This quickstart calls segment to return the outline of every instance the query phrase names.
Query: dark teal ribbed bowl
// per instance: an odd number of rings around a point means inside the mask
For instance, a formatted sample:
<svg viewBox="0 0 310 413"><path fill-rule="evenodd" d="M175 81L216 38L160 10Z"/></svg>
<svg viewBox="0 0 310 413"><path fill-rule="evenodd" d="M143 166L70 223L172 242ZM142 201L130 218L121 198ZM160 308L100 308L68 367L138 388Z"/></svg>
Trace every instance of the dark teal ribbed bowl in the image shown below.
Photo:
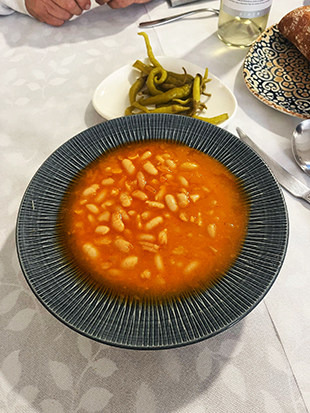
<svg viewBox="0 0 310 413"><path fill-rule="evenodd" d="M17 249L21 267L27 281L36 296L47 309L67 326L88 337L103 343L133 349L163 349L191 344L218 334L242 319L260 302L275 281L284 260L288 239L288 220L286 207L281 190L267 166L255 152L229 132L204 122L183 116L159 114L145 114L115 119L90 128L69 140L58 149L44 162L31 181L22 200L17 220L16 237ZM95 287L84 281L80 269L68 259L59 241L57 229L59 207L70 183L82 169L104 152L127 142L151 139L179 141L212 156L221 162L241 180L251 202L251 207L247 235L241 252L237 260L221 280L212 287L198 294L188 294L161 302L150 298L140 301L114 295L108 289Z"/></svg>

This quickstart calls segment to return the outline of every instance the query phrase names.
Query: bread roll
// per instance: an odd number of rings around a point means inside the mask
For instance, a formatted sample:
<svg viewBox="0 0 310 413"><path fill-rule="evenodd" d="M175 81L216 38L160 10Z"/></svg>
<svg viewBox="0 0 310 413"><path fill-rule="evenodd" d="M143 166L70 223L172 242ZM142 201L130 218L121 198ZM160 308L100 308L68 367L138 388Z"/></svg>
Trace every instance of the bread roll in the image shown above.
<svg viewBox="0 0 310 413"><path fill-rule="evenodd" d="M278 28L281 34L292 43L293 43L300 52L310 61L310 6L302 6L295 9L290 12L283 17L278 24Z"/></svg>

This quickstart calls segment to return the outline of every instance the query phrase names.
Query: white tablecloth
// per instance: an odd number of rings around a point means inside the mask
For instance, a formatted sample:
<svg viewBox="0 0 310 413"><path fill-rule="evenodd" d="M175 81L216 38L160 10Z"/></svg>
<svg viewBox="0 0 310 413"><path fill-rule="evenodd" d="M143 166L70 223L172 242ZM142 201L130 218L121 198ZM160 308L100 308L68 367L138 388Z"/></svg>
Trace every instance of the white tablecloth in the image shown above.
<svg viewBox="0 0 310 413"><path fill-rule="evenodd" d="M105 6L95 8L60 28L54 28L17 13L7 17L0 17L0 168L1 172L0 295L0 413L34 412L53 413L88 412L129 413L251 413L303 413L310 410L310 277L309 262L310 240L310 207L285 192L290 222L290 237L286 259L276 282L265 298L246 318L230 329L211 339L183 348L151 352L126 350L107 346L88 339L61 324L36 299L25 280L18 263L14 235L17 212L23 193L37 169L54 150L74 135L104 120L93 109L91 101L95 89L106 76L126 64L145 56L144 40L137 35L139 22L203 6L219 7L219 0L213 0L172 9L166 1L155 0L145 5L135 5L123 10L112 10ZM216 36L217 18L199 15L148 31L155 55L165 55L181 58L207 68L234 92L238 101L238 112L227 128L232 134L239 125L267 152L310 187L310 178L303 174L294 163L290 147L291 134L300 119L283 114L263 104L248 91L243 81L242 65L247 49L228 48ZM268 24L274 24L288 11L309 1L274 0Z"/></svg>

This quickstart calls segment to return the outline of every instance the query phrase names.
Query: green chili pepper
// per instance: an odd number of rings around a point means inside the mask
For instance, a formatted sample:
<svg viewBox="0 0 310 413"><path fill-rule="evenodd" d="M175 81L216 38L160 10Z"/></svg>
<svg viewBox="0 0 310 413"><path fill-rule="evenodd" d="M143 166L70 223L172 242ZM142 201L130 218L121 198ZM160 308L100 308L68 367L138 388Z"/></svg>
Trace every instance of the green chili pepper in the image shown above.
<svg viewBox="0 0 310 413"><path fill-rule="evenodd" d="M173 102L176 102L182 105L188 105L192 102L192 98L189 98L185 99L173 99Z"/></svg>
<svg viewBox="0 0 310 413"><path fill-rule="evenodd" d="M172 114L177 113L184 112L190 108L179 105L177 105L173 104L168 106L158 107L154 109L149 109L146 107L141 105L137 102L134 102L133 105L136 108L141 110L142 112L147 113L168 113Z"/></svg>
<svg viewBox="0 0 310 413"><path fill-rule="evenodd" d="M139 70L143 73L147 75L149 74L154 67L149 65L147 65L141 61L139 60L135 60L137 61L133 64L133 68L134 67Z"/></svg>
<svg viewBox="0 0 310 413"><path fill-rule="evenodd" d="M126 108L125 112L125 116L133 115L134 106L130 106Z"/></svg>
<svg viewBox="0 0 310 413"><path fill-rule="evenodd" d="M196 112L200 104L201 94L201 80L202 78L200 74L197 74L194 79L192 89L192 106L190 112L187 114L190 116L194 115Z"/></svg>
<svg viewBox="0 0 310 413"><path fill-rule="evenodd" d="M208 68L205 69L204 77L202 78L201 87L201 94L208 95L206 96L210 96L212 95L208 93L204 93L204 92L206 88L206 84L210 82L211 80L212 79L208 79Z"/></svg>
<svg viewBox="0 0 310 413"><path fill-rule="evenodd" d="M129 99L131 106L133 102L136 101L136 97L138 93L142 88L144 85L146 81L146 77L142 77L142 76L138 78L131 87L129 91Z"/></svg>
<svg viewBox="0 0 310 413"><path fill-rule="evenodd" d="M132 86L129 92L130 106L125 110L125 115L132 115L136 113L178 113L186 116L190 116L214 124L219 124L229 118L227 113L212 117L207 117L199 116L200 111L207 109L206 105L201 100L201 95L211 96L211 94L206 92L206 84L212 80L208 78L208 68L205 69L204 75L198 74L194 77L186 72L185 68L182 68L185 73L177 73L165 70L162 65L158 62L153 53L148 36L145 32L137 33L144 37L148 57L150 64L146 64L138 59L132 66L141 72L141 76ZM137 102L137 96L139 92L147 97L141 97ZM149 106L155 106L152 110Z"/></svg>
<svg viewBox="0 0 310 413"><path fill-rule="evenodd" d="M174 99L180 99L185 98L190 94L191 90L191 85L185 84L185 85L181 87L177 87L161 94L160 95L152 96L148 98L139 100L139 103L144 106L155 104L156 105L157 104L166 103L173 100Z"/></svg>
<svg viewBox="0 0 310 413"><path fill-rule="evenodd" d="M201 94L200 90L201 84L201 75L199 74L197 74L194 79L193 86L193 104L194 106L198 106L199 103L201 98Z"/></svg>
<svg viewBox="0 0 310 413"><path fill-rule="evenodd" d="M157 67L153 69L152 69L149 75L148 75L146 83L150 93L153 96L158 95L163 93L164 92L158 89L157 90L156 84L159 84L164 82L167 77L167 72L161 67ZM160 75L159 77L157 76Z"/></svg>
<svg viewBox="0 0 310 413"><path fill-rule="evenodd" d="M166 82L160 85L160 89L164 91L167 91L176 87L178 87L175 84L167 83Z"/></svg>
<svg viewBox="0 0 310 413"><path fill-rule="evenodd" d="M223 113L223 114L213 117L209 118L205 117L202 117L195 115L192 116L193 118L202 120L207 122L213 124L217 125L228 119L228 115L227 113Z"/></svg>
<svg viewBox="0 0 310 413"><path fill-rule="evenodd" d="M170 79L171 83L177 84L177 86L181 86L185 84L186 83L190 83L193 81L194 77L191 75L187 73L185 68L182 68L184 72L184 73L181 74L169 71L168 72L168 82Z"/></svg>
<svg viewBox="0 0 310 413"><path fill-rule="evenodd" d="M208 68L206 68L205 71L204 76L202 80L202 83L205 84L207 82L211 81L211 79L208 79Z"/></svg>
<svg viewBox="0 0 310 413"><path fill-rule="evenodd" d="M152 48L149 41L148 35L144 32L141 32L137 34L140 35L142 35L144 38L147 50L148 57L150 61L150 63L154 65L155 67L159 66L161 67L160 63L157 61L153 53Z"/></svg>

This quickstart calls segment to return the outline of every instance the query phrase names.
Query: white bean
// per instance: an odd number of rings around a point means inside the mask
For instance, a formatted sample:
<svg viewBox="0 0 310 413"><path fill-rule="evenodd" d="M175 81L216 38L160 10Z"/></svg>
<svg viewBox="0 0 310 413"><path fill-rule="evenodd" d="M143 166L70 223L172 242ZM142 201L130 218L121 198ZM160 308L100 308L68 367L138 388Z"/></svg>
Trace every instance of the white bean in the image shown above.
<svg viewBox="0 0 310 413"><path fill-rule="evenodd" d="M99 192L95 199L96 202L99 203L103 201L106 197L107 193L107 189L103 189L103 190Z"/></svg>
<svg viewBox="0 0 310 413"><path fill-rule="evenodd" d="M133 245L128 241L122 238L117 238L114 242L115 246L121 251L125 253L128 253L132 248L133 250Z"/></svg>
<svg viewBox="0 0 310 413"><path fill-rule="evenodd" d="M160 155L156 155L155 159L160 163L164 163L165 161L165 159Z"/></svg>
<svg viewBox="0 0 310 413"><path fill-rule="evenodd" d="M88 214L88 216L87 217L89 222L91 223L95 223L96 221L93 215L92 214Z"/></svg>
<svg viewBox="0 0 310 413"><path fill-rule="evenodd" d="M134 174L135 170L135 167L131 160L127 159L123 159L122 162L122 164L125 169L129 175L130 175Z"/></svg>
<svg viewBox="0 0 310 413"><path fill-rule="evenodd" d="M108 200L106 201L102 204L103 208L111 206L114 204L115 204L115 200Z"/></svg>
<svg viewBox="0 0 310 413"><path fill-rule="evenodd" d="M111 221L112 226L116 231L120 232L124 231L125 227L123 221L122 222L122 217L120 213L121 212L115 212L112 214Z"/></svg>
<svg viewBox="0 0 310 413"><path fill-rule="evenodd" d="M121 271L117 269L108 269L108 274L112 276L117 276L121 275Z"/></svg>
<svg viewBox="0 0 310 413"><path fill-rule="evenodd" d="M111 185L116 181L112 178L105 178L107 179L103 179L101 183L103 184L101 185Z"/></svg>
<svg viewBox="0 0 310 413"><path fill-rule="evenodd" d="M172 212L176 212L178 210L178 206L176 201L173 195L169 194L165 196L165 200L168 207Z"/></svg>
<svg viewBox="0 0 310 413"><path fill-rule="evenodd" d="M156 239L154 235L150 234L142 234L144 233L141 234L137 237L141 240L152 242L156 240L154 239Z"/></svg>
<svg viewBox="0 0 310 413"><path fill-rule="evenodd" d="M168 243L168 239L167 228L165 228L165 229L160 232L159 232L158 236L158 240L160 244L166 244Z"/></svg>
<svg viewBox="0 0 310 413"><path fill-rule="evenodd" d="M197 269L199 266L200 265L198 261L193 261L190 263L184 268L183 273L184 275L188 275Z"/></svg>
<svg viewBox="0 0 310 413"><path fill-rule="evenodd" d="M213 238L215 237L216 233L216 224L214 223L212 224L208 224L207 229L209 235Z"/></svg>
<svg viewBox="0 0 310 413"><path fill-rule="evenodd" d="M156 189L149 185L146 185L145 188L146 190L153 194L157 193L156 192Z"/></svg>
<svg viewBox="0 0 310 413"><path fill-rule="evenodd" d="M189 217L188 214L187 214L183 212L181 213L180 213L179 217L182 221L187 222L189 221Z"/></svg>
<svg viewBox="0 0 310 413"><path fill-rule="evenodd" d="M177 255L184 255L188 252L187 251L184 246L180 245L176 247L172 250L172 254Z"/></svg>
<svg viewBox="0 0 310 413"><path fill-rule="evenodd" d="M83 251L91 258L97 258L99 254L97 249L90 243L85 243L83 246Z"/></svg>
<svg viewBox="0 0 310 413"><path fill-rule="evenodd" d="M128 256L122 261L121 266L124 269L132 269L137 265L138 261L138 257L136 256Z"/></svg>
<svg viewBox="0 0 310 413"><path fill-rule="evenodd" d="M163 260L160 254L156 254L154 258L155 265L158 271L162 272L164 269L164 265Z"/></svg>
<svg viewBox="0 0 310 413"><path fill-rule="evenodd" d="M148 230L150 230L156 227L163 222L163 218L161 216L157 216L146 223L145 228Z"/></svg>
<svg viewBox="0 0 310 413"><path fill-rule="evenodd" d="M131 197L128 193L124 192L121 193L119 198L121 203L123 207L128 207L130 206L132 202L132 198Z"/></svg>
<svg viewBox="0 0 310 413"><path fill-rule="evenodd" d="M146 220L150 218L151 216L151 211L145 211L141 213L141 218L144 220Z"/></svg>
<svg viewBox="0 0 310 413"><path fill-rule="evenodd" d="M177 196L178 201L178 205L182 208L183 208L187 207L189 202L187 197L186 194L182 193L178 193Z"/></svg>
<svg viewBox="0 0 310 413"><path fill-rule="evenodd" d="M97 226L95 230L95 233L103 235L107 234L110 230L110 228L106 226L100 225L101 226Z"/></svg>
<svg viewBox="0 0 310 413"><path fill-rule="evenodd" d="M98 207L96 205L92 204L86 204L86 208L91 212L95 214L98 214L100 211Z"/></svg>
<svg viewBox="0 0 310 413"><path fill-rule="evenodd" d="M139 190L134 190L136 191L133 191L131 195L136 198L142 201L144 201L148 199L148 197L143 191Z"/></svg>
<svg viewBox="0 0 310 413"><path fill-rule="evenodd" d="M199 194L192 194L194 195L190 195L191 200L194 202L197 202L195 201L199 200L200 196Z"/></svg>
<svg viewBox="0 0 310 413"><path fill-rule="evenodd" d="M116 207L116 209L119 213L120 211L121 217L124 221L129 221L130 219L129 215L128 214L124 209L120 207Z"/></svg>
<svg viewBox="0 0 310 413"><path fill-rule="evenodd" d="M137 188L137 184L138 184L137 180L126 180L125 183L126 190L130 193L131 192L135 189Z"/></svg>
<svg viewBox="0 0 310 413"><path fill-rule="evenodd" d="M148 161L143 164L143 166L144 170L150 174L153 175L157 175L158 173L158 171L154 165L149 161Z"/></svg>
<svg viewBox="0 0 310 413"><path fill-rule="evenodd" d="M182 186L187 187L189 186L189 184L186 178L182 176L179 176L178 178Z"/></svg>
<svg viewBox="0 0 310 413"><path fill-rule="evenodd" d="M149 279L151 276L151 272L147 269L145 270L140 274L141 278L145 279Z"/></svg>
<svg viewBox="0 0 310 413"><path fill-rule="evenodd" d="M156 244L145 241L140 241L140 245L141 245L143 250L155 253L159 251L159 246Z"/></svg>
<svg viewBox="0 0 310 413"><path fill-rule="evenodd" d="M147 151L142 154L140 159L142 160L142 161L147 159L152 156L152 153L149 151Z"/></svg>
<svg viewBox="0 0 310 413"><path fill-rule="evenodd" d="M108 236L102 236L104 237L96 238L94 241L95 244L100 246L101 245L108 245L112 243L112 241L110 237Z"/></svg>
<svg viewBox="0 0 310 413"><path fill-rule="evenodd" d="M176 165L174 161L170 159L167 159L166 162L167 165L172 169L176 168Z"/></svg>
<svg viewBox="0 0 310 413"><path fill-rule="evenodd" d="M110 214L111 215L109 211L105 211L101 213L98 217L98 221L100 222L104 221L108 222L110 218Z"/></svg>
<svg viewBox="0 0 310 413"><path fill-rule="evenodd" d="M153 208L157 208L162 209L166 206L164 204L156 201L146 201L146 203L147 203L149 207Z"/></svg>
<svg viewBox="0 0 310 413"><path fill-rule="evenodd" d="M117 167L114 168L110 171L114 174L121 174L123 171L121 168Z"/></svg>
<svg viewBox="0 0 310 413"><path fill-rule="evenodd" d="M161 186L159 190L155 196L155 200L157 201L161 201L166 193L166 188L165 186Z"/></svg>
<svg viewBox="0 0 310 413"><path fill-rule="evenodd" d="M138 186L141 188L139 189L144 189L145 186L147 182L144 175L140 170L137 174L137 176Z"/></svg>
<svg viewBox="0 0 310 413"><path fill-rule="evenodd" d="M98 184L92 184L92 185L84 190L83 194L84 196L88 196L94 194L98 190L99 186Z"/></svg>
<svg viewBox="0 0 310 413"><path fill-rule="evenodd" d="M180 169L186 171L191 171L199 167L198 166L196 163L192 162L185 162L180 165Z"/></svg>

